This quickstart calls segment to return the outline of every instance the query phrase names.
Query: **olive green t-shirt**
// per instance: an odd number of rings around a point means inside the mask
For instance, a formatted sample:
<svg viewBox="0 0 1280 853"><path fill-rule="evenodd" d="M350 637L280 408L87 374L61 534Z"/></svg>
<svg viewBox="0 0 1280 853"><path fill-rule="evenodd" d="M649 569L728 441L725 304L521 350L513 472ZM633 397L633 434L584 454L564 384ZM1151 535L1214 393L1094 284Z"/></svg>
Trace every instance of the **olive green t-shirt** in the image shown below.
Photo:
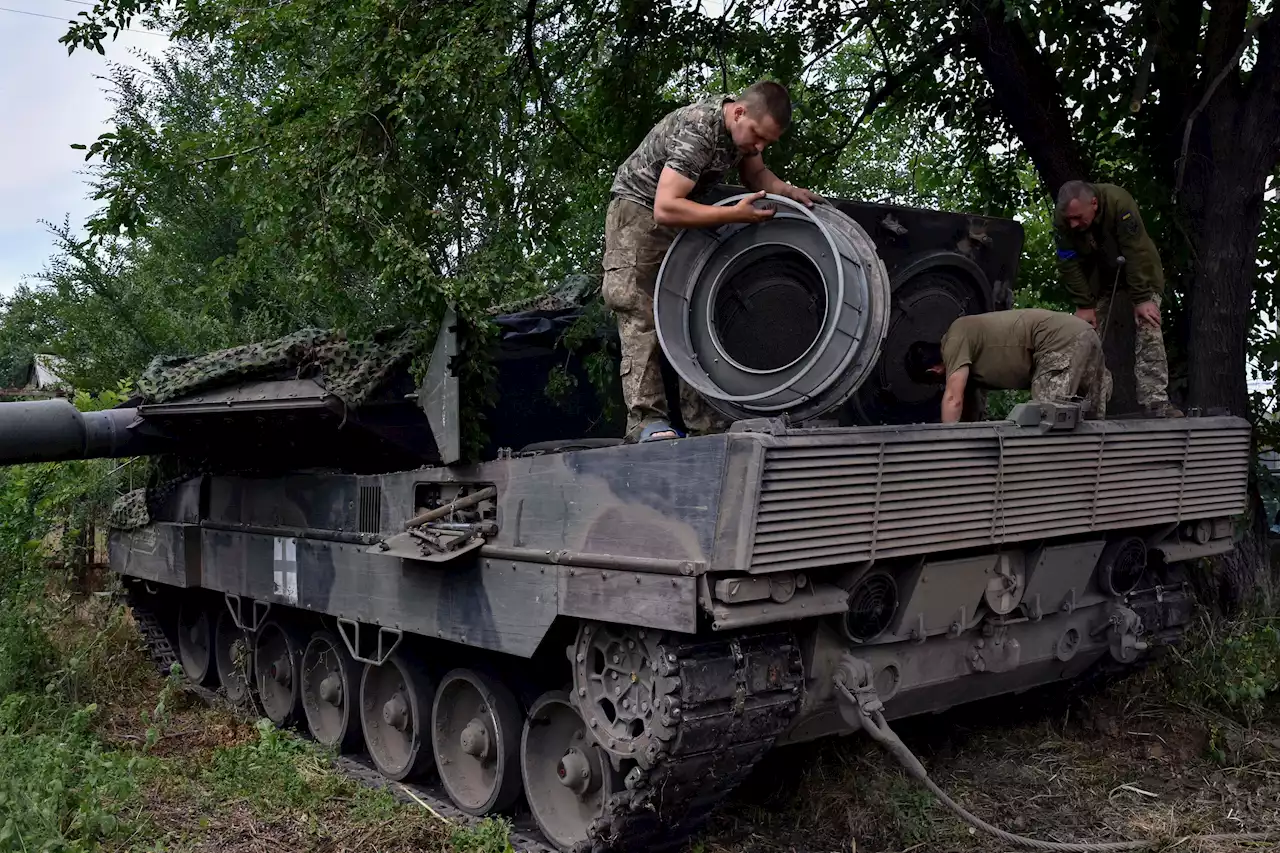
<svg viewBox="0 0 1280 853"><path fill-rule="evenodd" d="M1036 357L1041 353L1065 350L1079 333L1092 328L1088 323L1073 315L1042 309L1015 309L963 316L954 321L940 342L946 376L967 365L971 368L969 380L985 388L1011 390L1030 389Z"/></svg>

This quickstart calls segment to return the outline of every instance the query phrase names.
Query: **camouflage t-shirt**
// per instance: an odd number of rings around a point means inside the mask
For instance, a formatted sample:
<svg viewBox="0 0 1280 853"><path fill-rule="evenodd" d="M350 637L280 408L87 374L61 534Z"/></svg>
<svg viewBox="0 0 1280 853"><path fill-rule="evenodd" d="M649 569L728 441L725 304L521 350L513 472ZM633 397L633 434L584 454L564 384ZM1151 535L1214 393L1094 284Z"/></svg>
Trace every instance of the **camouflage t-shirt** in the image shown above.
<svg viewBox="0 0 1280 853"><path fill-rule="evenodd" d="M970 380L983 388L1013 390L1030 388L1036 359L1042 354L1067 350L1077 335L1092 328L1088 323L1073 315L1042 309L1016 309L962 316L953 322L940 342L946 376L966 365L970 366Z"/></svg>
<svg viewBox="0 0 1280 853"><path fill-rule="evenodd" d="M724 124L722 106L732 98L717 97L700 101L673 111L665 116L648 134L631 156L618 167L611 189L611 194L653 208L659 177L665 166L696 182L688 197L697 201L730 170L737 166L742 156Z"/></svg>

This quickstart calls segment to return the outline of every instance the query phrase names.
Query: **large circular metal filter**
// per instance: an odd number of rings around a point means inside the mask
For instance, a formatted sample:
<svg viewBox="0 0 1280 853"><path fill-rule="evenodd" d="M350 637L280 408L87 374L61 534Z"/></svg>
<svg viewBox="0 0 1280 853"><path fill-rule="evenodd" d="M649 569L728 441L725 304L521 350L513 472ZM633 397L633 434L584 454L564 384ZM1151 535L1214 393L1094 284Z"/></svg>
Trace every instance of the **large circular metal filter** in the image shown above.
<svg viewBox="0 0 1280 853"><path fill-rule="evenodd" d="M761 223L726 225L716 229L686 229L676 236L664 260L655 289L655 324L663 352L677 373L723 415L735 419L786 414L798 422L823 415L847 400L865 380L877 359L888 323L889 281L870 237L850 218L826 203L809 208L786 198L770 195L763 201L774 206L776 215ZM745 196L738 195L716 203L731 206Z"/></svg>

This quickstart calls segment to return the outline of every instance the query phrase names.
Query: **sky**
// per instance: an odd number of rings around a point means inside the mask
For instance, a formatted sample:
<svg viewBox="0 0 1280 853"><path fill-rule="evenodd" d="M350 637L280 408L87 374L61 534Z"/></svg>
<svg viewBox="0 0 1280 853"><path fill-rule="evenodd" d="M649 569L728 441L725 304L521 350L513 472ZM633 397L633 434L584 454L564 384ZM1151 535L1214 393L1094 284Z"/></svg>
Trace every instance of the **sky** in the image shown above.
<svg viewBox="0 0 1280 853"><path fill-rule="evenodd" d="M66 22L91 5L79 0L0 0L0 251L0 296L10 294L23 278L40 272L53 250L53 237L40 220L59 224L66 216L77 229L95 208L86 182L84 152L70 149L72 143L89 144L107 129L112 106L104 90L110 62L140 66L135 50L160 54L169 43L163 35L145 32L123 32L116 41L105 43L106 56L80 49L70 56L58 39L66 30Z"/></svg>

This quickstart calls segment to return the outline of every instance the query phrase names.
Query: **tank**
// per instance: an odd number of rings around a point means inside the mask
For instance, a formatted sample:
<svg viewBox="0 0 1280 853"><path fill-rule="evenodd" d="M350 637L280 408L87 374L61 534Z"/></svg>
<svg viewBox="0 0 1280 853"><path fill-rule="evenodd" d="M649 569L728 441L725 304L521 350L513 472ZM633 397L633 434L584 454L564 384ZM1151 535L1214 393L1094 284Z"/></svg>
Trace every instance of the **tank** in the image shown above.
<svg viewBox="0 0 1280 853"><path fill-rule="evenodd" d="M1031 401L999 421L937 424L937 387L912 387L900 361L913 340L938 339L958 313L1008 307L1022 238L1016 222L840 201L809 211L774 198L781 215L760 225L682 236L665 261L654 303L659 336L672 368L735 421L727 433L628 445L584 380L569 405L551 406L534 391L553 365L583 366L559 342L576 309L516 312L495 317L499 402L488 404L489 439L478 461L462 461L467 404L465 328L450 311L435 336L424 381L413 383L397 339L363 346L318 334L191 359L158 362L125 408L82 416L62 401L0 405L0 462L166 453L181 460L176 477L124 497L114 512L109 555L157 664L180 662L185 678L368 763L388 781L432 780L460 813L529 816L547 845L562 850L654 850L679 846L771 749L854 732L868 707L897 719L1075 677L1100 666L1130 666L1180 637L1194 616L1187 562L1228 551L1246 502L1251 427L1239 417L1091 421L1072 401Z"/></svg>

